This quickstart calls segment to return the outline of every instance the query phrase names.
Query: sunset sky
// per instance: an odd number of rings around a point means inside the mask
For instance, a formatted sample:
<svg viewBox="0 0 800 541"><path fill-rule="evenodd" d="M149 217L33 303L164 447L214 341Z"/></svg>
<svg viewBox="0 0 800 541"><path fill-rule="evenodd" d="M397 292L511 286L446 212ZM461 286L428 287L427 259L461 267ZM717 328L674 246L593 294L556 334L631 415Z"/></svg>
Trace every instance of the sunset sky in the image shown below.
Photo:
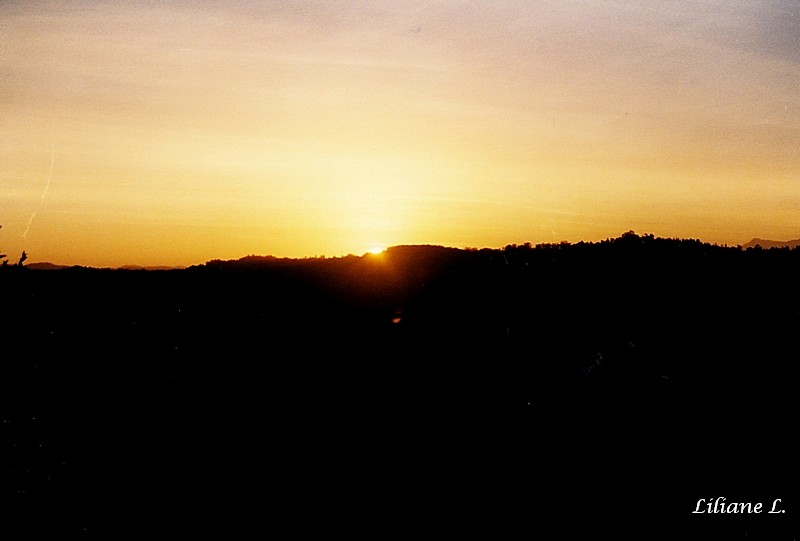
<svg viewBox="0 0 800 541"><path fill-rule="evenodd" d="M461 247L500 247L509 243L599 240L629 231L735 245L757 237L785 240L800 237L800 0L434 1L12 1L0 2L0 250L15 261L25 249L30 260L105 267L125 264L188 265L252 254L298 257L361 254L376 246L425 243Z"/></svg>

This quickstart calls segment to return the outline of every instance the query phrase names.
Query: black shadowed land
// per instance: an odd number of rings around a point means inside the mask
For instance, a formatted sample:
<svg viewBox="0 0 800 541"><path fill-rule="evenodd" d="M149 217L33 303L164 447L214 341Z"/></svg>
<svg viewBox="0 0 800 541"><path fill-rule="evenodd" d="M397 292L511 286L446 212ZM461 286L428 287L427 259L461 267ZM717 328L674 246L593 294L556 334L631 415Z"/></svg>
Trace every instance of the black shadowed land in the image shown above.
<svg viewBox="0 0 800 541"><path fill-rule="evenodd" d="M434 246L398 246L378 255L302 260L252 257L169 271L70 269L55 270L11 269L0 274L4 302L0 426L3 461L0 486L12 503L22 532L52 534L54 539L178 539L200 531L218 539L242 538L243 532L366 535L377 540L392 532L441 535L482 532L494 540L510 529L530 538L793 539L800 514L797 427L800 344L800 250L732 248L631 233L604 242L461 250ZM698 500L719 497L729 502L763 502L763 514L692 514ZM765 513L777 498L786 514Z"/></svg>

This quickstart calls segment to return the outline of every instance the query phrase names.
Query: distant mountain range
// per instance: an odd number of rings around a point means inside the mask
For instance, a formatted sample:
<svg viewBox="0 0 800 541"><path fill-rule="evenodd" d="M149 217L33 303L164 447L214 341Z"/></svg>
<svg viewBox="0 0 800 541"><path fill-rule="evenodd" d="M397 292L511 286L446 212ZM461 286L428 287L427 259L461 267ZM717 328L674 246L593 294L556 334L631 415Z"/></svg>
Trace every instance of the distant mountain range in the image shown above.
<svg viewBox="0 0 800 541"><path fill-rule="evenodd" d="M430 245L401 245L388 248L382 255L398 264L413 266L426 265L433 261L445 261L475 253L479 251L487 255L493 255L507 261L510 253L536 250L563 250L570 248L580 251L592 246L602 249L615 245L626 246L630 249L651 246L682 248L684 252L693 248L728 250L735 249L704 243L698 240L656 238L652 235L640 236L631 231L616 239L607 239L598 243L581 243L539 244L534 247L529 243L520 246L514 245L494 249L486 248L479 250L472 248L461 249ZM325 257L297 259L250 255L236 260L212 260L189 268L203 267L212 268L272 268L291 267L308 263L326 263ZM778 241L755 238L741 246L741 249L760 247L764 249L779 248L787 248L792 249L800 247L800 239L785 241ZM124 265L114 269L125 271L156 271L186 269L180 266L152 266ZM47 262L38 262L25 265L28 269L45 270L56 270L80 267ZM327 263L331 264L352 262L356 260L370 260L370 254L351 256L327 259Z"/></svg>
<svg viewBox="0 0 800 541"><path fill-rule="evenodd" d="M118 267L119 270L173 270L186 268L181 266L149 266L129 265Z"/></svg>
<svg viewBox="0 0 800 541"><path fill-rule="evenodd" d="M785 241L778 241L755 238L742 246L743 249L752 248L759 246L764 249L775 248L782 248L787 247L791 249L800 246L800 239Z"/></svg>
<svg viewBox="0 0 800 541"><path fill-rule="evenodd" d="M49 262L35 262L37 263L32 263L25 265L26 268L40 270L56 270L68 268L70 267L66 265L60 265Z"/></svg>
<svg viewBox="0 0 800 541"><path fill-rule="evenodd" d="M74 266L56 264L49 262L38 262L25 265L28 268L38 270L57 270L70 268ZM128 265L127 265L116 268L119 270L172 270L185 268L186 267L159 266L150 266Z"/></svg>

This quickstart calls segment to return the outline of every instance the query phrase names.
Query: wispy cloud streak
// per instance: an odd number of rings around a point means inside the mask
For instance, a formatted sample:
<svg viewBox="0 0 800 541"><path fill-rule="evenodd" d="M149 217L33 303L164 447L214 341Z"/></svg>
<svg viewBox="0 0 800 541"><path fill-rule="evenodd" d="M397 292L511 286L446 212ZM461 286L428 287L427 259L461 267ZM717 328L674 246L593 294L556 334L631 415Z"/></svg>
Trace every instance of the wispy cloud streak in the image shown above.
<svg viewBox="0 0 800 541"><path fill-rule="evenodd" d="M50 162L48 174L44 189L41 195L39 204L40 210L43 206L51 184L54 170L55 154L55 134L54 127L51 131L51 145ZM26 239L34 220L38 213L38 211L33 211L28 221L26 229L21 236Z"/></svg>

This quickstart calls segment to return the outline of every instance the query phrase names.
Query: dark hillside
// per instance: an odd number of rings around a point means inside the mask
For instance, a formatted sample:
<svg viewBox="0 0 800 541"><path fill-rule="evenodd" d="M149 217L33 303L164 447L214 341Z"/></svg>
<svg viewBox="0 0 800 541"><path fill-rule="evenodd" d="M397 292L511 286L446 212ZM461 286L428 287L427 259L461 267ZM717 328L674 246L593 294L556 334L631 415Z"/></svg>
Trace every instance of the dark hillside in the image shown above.
<svg viewBox="0 0 800 541"><path fill-rule="evenodd" d="M20 509L48 512L24 527L58 537L177 539L200 531L226 540L246 531L280 531L285 523L299 533L363 532L378 538L395 530L434 528L450 534L486 529L494 538L513 526L535 537L554 524L568 540L613 531L616 538L776 538L794 533L800 509L796 438L800 313L800 250L745 250L630 233L604 242L461 250L431 246L397 246L378 256L299 260L252 257L169 271L70 269L41 271L14 268L0 273L6 308L1 317L5 354L1 367L3 492ZM721 496L733 501L782 501L786 515L719 516L691 515L697 500Z"/></svg>

